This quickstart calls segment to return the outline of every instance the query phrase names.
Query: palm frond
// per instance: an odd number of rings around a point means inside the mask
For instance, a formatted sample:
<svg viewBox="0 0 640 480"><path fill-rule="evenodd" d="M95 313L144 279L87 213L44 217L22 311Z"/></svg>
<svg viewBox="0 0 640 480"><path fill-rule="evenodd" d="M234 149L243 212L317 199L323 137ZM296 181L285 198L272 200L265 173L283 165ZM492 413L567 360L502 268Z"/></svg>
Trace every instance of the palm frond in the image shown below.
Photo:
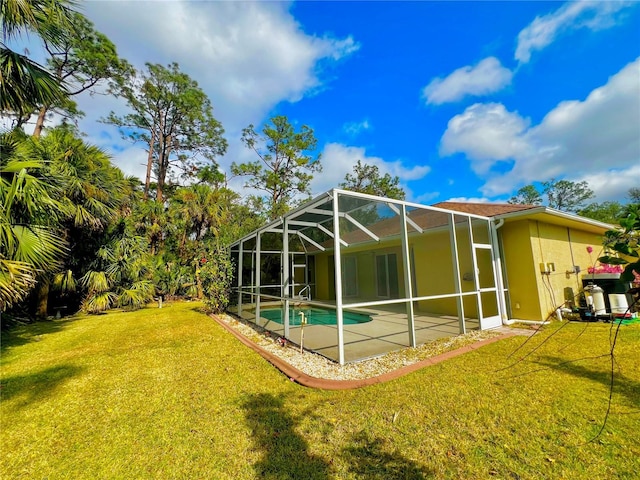
<svg viewBox="0 0 640 480"><path fill-rule="evenodd" d="M29 263L42 270L50 270L56 268L62 257L66 254L68 249L65 241L48 227L33 225L13 225L11 229L12 235L8 237L6 247L9 254L8 257L21 262ZM0 229L0 234L3 234L4 229Z"/></svg>
<svg viewBox="0 0 640 480"><path fill-rule="evenodd" d="M104 292L98 292L90 294L84 299L81 306L81 310L88 313L97 313L109 310L117 299L117 295L109 290Z"/></svg>
<svg viewBox="0 0 640 480"><path fill-rule="evenodd" d="M129 288L121 290L118 300L118 306L125 307L132 309L136 309L141 308L153 299L153 295L155 290L153 283L147 280L144 280L133 283Z"/></svg>
<svg viewBox="0 0 640 480"><path fill-rule="evenodd" d="M52 287L54 291L67 292L75 292L77 287L77 283L73 275L72 270L66 270L66 271L55 274L52 283Z"/></svg>
<svg viewBox="0 0 640 480"><path fill-rule="evenodd" d="M106 272L102 271L88 271L81 279L81 284L85 287L91 292L98 293L104 293L110 289L110 283L107 276Z"/></svg>
<svg viewBox="0 0 640 480"><path fill-rule="evenodd" d="M54 75L45 68L32 60L1 45L0 50L0 106L3 112L16 112L22 114L41 105L49 105L63 100L67 94L65 87Z"/></svg>
<svg viewBox="0 0 640 480"><path fill-rule="evenodd" d="M36 283L36 271L33 266L27 263L10 260L0 257L0 311L3 311L18 302L23 300Z"/></svg>

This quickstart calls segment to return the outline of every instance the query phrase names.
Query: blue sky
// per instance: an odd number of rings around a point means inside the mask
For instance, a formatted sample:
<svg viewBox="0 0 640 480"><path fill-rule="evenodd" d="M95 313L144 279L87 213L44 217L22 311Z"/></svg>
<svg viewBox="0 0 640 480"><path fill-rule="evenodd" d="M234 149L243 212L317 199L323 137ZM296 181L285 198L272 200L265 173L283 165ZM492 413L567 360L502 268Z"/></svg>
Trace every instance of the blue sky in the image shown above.
<svg viewBox="0 0 640 480"><path fill-rule="evenodd" d="M117 46L120 54L134 64L178 62L183 70L197 80L213 102L215 115L224 125L230 149L220 163L225 170L231 162L255 159L239 140L241 129L252 123L258 126L275 114L286 114L296 125L309 125L315 132L325 171L313 182L314 195L337 185L358 159L378 165L381 170L399 176L411 200L430 203L452 199L505 202L522 185L554 179L587 180L600 200L624 200L628 188L640 185L640 4L636 2L295 2L100 2L86 2L84 12ZM112 109L123 112L126 107L109 98L87 97L80 102L87 116L80 125L92 141L111 151L117 164L128 173L143 174L144 151L121 140L116 131L95 121Z"/></svg>

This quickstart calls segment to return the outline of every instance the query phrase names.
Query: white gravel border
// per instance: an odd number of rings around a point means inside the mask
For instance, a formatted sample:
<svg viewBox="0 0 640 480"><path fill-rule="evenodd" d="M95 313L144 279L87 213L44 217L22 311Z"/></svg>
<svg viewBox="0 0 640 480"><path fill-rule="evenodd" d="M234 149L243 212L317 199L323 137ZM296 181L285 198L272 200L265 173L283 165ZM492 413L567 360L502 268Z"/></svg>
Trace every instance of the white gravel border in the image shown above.
<svg viewBox="0 0 640 480"><path fill-rule="evenodd" d="M279 357L294 367L308 375L317 378L336 380L349 380L364 379L377 376L457 348L482 340L498 336L503 333L493 330L479 331L475 330L463 335L449 337L430 342L415 348L407 348L370 359L348 364L342 366L318 354L306 350L301 354L299 348L287 341L285 346L281 345L279 336L247 321L221 313L218 318L250 340L269 352Z"/></svg>

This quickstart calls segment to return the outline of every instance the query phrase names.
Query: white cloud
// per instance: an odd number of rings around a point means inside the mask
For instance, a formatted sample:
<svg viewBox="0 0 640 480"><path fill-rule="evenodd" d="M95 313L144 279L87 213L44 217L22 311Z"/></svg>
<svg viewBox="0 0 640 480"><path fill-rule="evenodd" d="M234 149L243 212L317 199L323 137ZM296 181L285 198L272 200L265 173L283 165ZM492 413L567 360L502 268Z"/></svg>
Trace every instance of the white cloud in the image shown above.
<svg viewBox="0 0 640 480"><path fill-rule="evenodd" d="M307 35L289 11L290 4L277 2L125 2L91 2L86 5L86 13L117 46L120 54L140 68L145 62L164 63L179 61L181 69L195 79L210 97L214 106L214 113L228 131L236 132L250 123L259 123L276 104L283 100L295 102L321 86L323 67L349 55L360 48L352 37L340 38Z"/></svg>
<svg viewBox="0 0 640 480"><path fill-rule="evenodd" d="M529 125L529 121L523 118L516 112L508 112L502 104L497 103L481 104L477 103L469 107L461 114L454 117L448 122L448 126L441 140L440 155L447 155L463 151L472 161L472 169L479 174L486 174L493 164L499 160L507 160L524 153L528 146L523 136Z"/></svg>
<svg viewBox="0 0 640 480"><path fill-rule="evenodd" d="M640 57L611 77L605 86L594 89L584 101L565 101L549 112L539 124L529 127L529 122L516 112L510 112L501 104L476 104L468 108L461 114L451 119L441 141L441 153L445 155L458 152L466 154L471 161L473 170L488 180L482 189L483 195L492 196L508 193L519 186L536 181L544 181L554 177L577 177L576 172L591 178L615 169L625 171L640 164L640 83ZM498 174L491 169L500 161L513 162L512 168L505 173Z"/></svg>
<svg viewBox="0 0 640 480"><path fill-rule="evenodd" d="M486 197L453 197L446 200L444 201L448 202L471 203L489 203L493 201Z"/></svg>
<svg viewBox="0 0 640 480"><path fill-rule="evenodd" d="M337 143L327 143L324 148L322 154L322 160L323 170L321 174L316 174L312 182L312 190L315 195L331 189L337 187L339 183L343 182L346 174L351 172L359 159L364 163L377 166L381 175L388 174L399 177L401 184L405 190L408 198L412 199L412 192L406 186L406 182L423 178L430 171L430 167L417 165L412 167L407 167L399 160L389 162L379 157L367 156L365 148L345 145Z"/></svg>
<svg viewBox="0 0 640 480"><path fill-rule="evenodd" d="M570 179L577 182L586 181L594 192L598 202L623 199L627 200L626 196L630 188L640 186L640 163L625 169L617 169L580 176Z"/></svg>
<svg viewBox="0 0 640 480"><path fill-rule="evenodd" d="M513 73L502 65L496 57L487 57L474 66L461 67L443 79L439 77L434 78L423 90L423 96L428 104L437 105L460 100L466 96L477 96L486 95L500 90L511 83Z"/></svg>
<svg viewBox="0 0 640 480"><path fill-rule="evenodd" d="M515 58L522 63L530 62L532 52L541 50L550 44L561 34L581 28L588 28L592 30L602 29L615 25L617 13L624 8L634 5L635 2L627 1L601 1L595 2L580 1L576 2L569 2L550 14L536 17L533 22L523 29L518 36Z"/></svg>
<svg viewBox="0 0 640 480"><path fill-rule="evenodd" d="M121 169L124 174L128 176L134 176L144 181L146 174L147 156L147 152L134 146L129 146L129 147L117 153L112 154L112 163Z"/></svg>
<svg viewBox="0 0 640 480"><path fill-rule="evenodd" d="M343 131L348 135L352 136L356 136L365 131L370 130L373 128L368 119L366 119L360 122L350 122L343 125Z"/></svg>
<svg viewBox="0 0 640 480"><path fill-rule="evenodd" d="M436 191L432 191L424 192L420 194L416 195L416 193L409 190L407 190L407 199L412 202L422 204L431 204L436 199L440 196L440 192Z"/></svg>
<svg viewBox="0 0 640 480"><path fill-rule="evenodd" d="M295 102L318 91L326 80L325 69L356 51L359 47L352 37L339 38L306 34L289 11L290 3L276 2L87 2L84 12L95 24L97 29L105 34L116 44L119 54L141 70L146 62L165 64L178 60L181 70L195 79L212 101L215 117L222 122L229 145L227 154L219 160L225 170L233 160L242 161L250 154L240 143L241 130L250 123L258 126L278 103L285 101ZM114 127L97 123L98 118L106 116L111 109L122 115L127 109L124 103L110 97L86 95L79 99L79 107L88 114L81 122L81 129L89 134L89 141L103 145L106 149L117 148L123 150L115 155L117 163L126 171L144 174L138 165L142 150L122 142ZM110 136L113 140L112 145L105 142Z"/></svg>

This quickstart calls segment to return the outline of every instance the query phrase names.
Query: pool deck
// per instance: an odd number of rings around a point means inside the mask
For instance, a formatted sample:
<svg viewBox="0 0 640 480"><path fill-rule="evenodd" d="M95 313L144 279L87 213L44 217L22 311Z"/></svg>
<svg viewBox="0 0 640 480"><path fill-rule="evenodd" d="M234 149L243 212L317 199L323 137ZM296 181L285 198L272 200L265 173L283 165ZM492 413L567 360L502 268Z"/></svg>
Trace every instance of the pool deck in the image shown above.
<svg viewBox="0 0 640 480"><path fill-rule="evenodd" d="M373 321L361 324L343 325L345 362L352 362L369 358L405 348L410 346L409 340L407 314L399 310L400 309L382 308L351 309L370 314ZM440 338L454 336L460 334L458 317L442 316L420 312L414 315L416 344L420 345ZM337 326L319 325L305 325L304 330L304 347L336 361L338 357L338 333ZM258 325L280 335L284 335L284 325L261 317ZM301 327L292 325L289 330L289 340L300 345ZM254 322L253 305L243 305L242 318ZM479 325L477 319L466 319L466 330L478 329ZM280 303L263 304L261 308L280 308Z"/></svg>
<svg viewBox="0 0 640 480"><path fill-rule="evenodd" d="M250 340L217 316L211 315L220 326L228 331L244 344L258 353L282 372L290 379L306 387L329 390L344 390L364 387L392 380L426 367L431 366L460 355L474 351L484 346L515 335L531 336L534 332L517 329L502 329L499 336L482 340L417 362L383 374L378 376L363 379L347 380L335 380L315 377L297 369L275 354L271 353Z"/></svg>

